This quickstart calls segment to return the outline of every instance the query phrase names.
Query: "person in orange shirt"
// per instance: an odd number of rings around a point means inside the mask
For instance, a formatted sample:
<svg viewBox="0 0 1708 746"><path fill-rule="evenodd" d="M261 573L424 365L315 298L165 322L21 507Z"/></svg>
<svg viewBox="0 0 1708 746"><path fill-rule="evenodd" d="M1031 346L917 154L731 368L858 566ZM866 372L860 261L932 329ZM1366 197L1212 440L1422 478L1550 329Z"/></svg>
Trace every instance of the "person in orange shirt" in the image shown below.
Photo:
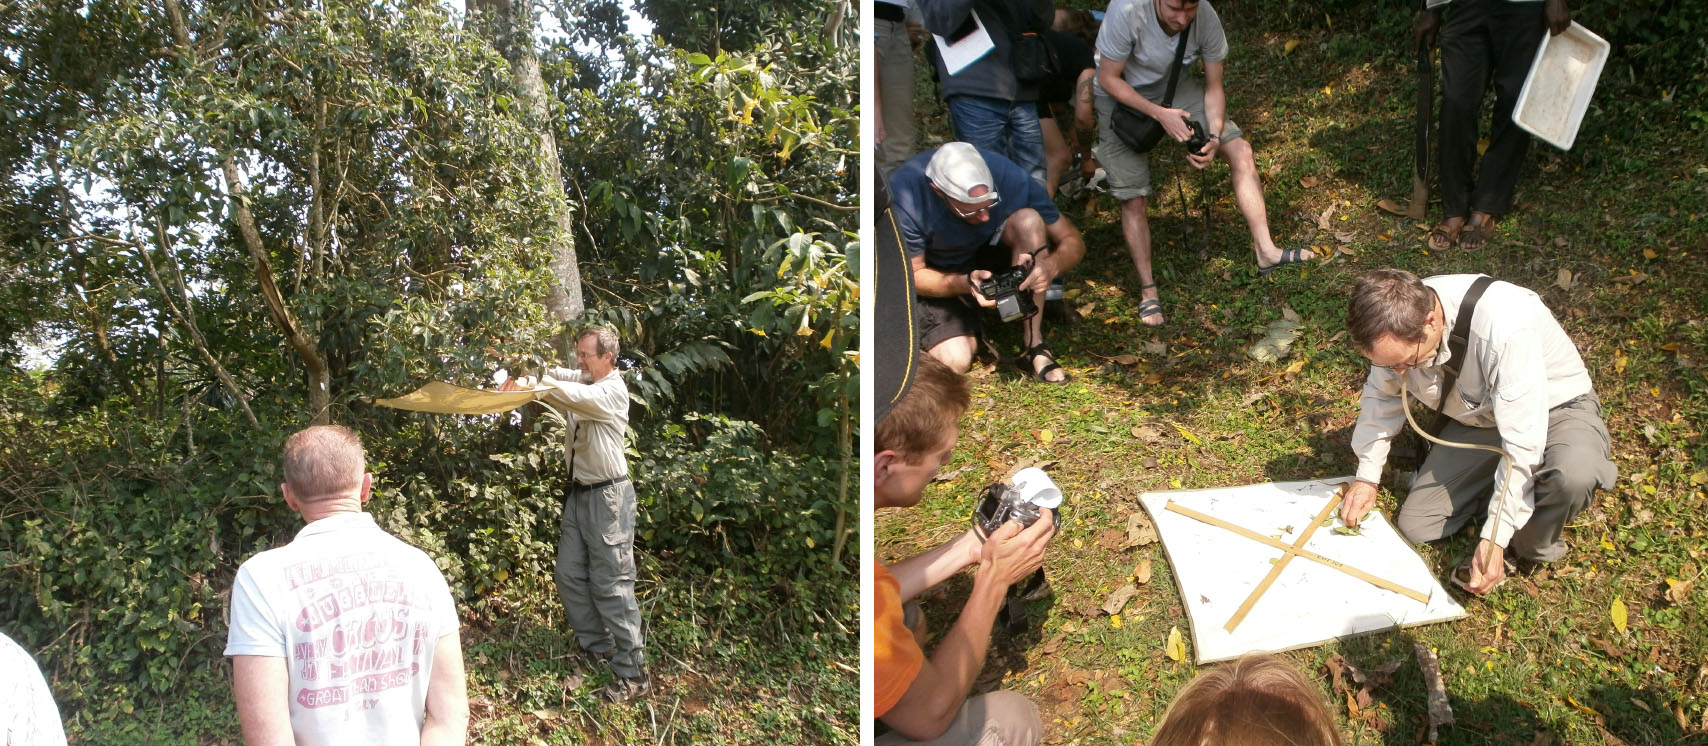
<svg viewBox="0 0 1708 746"><path fill-rule="evenodd" d="M1008 588L1040 568L1056 524L1047 509L1029 529L1011 520L982 542L971 529L933 550L889 566L877 563L872 627L875 638L875 715L893 730L874 741L879 746L911 743L1028 746L1039 742L1043 727L1035 705L1022 695L1004 690L968 697L973 683L984 664L992 626ZM950 458L958 436L957 420L970 402L966 379L928 355L916 355L905 391L880 419L874 438L873 481L876 508L912 507L920 501L924 488ZM903 603L971 565L977 565L972 591L955 624L928 658L904 618Z"/></svg>

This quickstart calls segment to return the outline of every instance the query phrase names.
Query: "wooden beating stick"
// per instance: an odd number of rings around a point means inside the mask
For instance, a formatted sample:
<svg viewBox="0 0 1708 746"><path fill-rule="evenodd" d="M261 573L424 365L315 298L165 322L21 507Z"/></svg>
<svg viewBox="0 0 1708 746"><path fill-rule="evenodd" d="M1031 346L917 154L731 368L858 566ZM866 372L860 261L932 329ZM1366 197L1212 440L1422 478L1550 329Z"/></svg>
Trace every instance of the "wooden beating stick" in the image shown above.
<svg viewBox="0 0 1708 746"><path fill-rule="evenodd" d="M1338 506L1345 491L1344 484L1299 537L1273 565L1270 571L1223 627L1230 634L1241 623L1259 598L1263 595L1295 555L1311 537L1324 519Z"/></svg>

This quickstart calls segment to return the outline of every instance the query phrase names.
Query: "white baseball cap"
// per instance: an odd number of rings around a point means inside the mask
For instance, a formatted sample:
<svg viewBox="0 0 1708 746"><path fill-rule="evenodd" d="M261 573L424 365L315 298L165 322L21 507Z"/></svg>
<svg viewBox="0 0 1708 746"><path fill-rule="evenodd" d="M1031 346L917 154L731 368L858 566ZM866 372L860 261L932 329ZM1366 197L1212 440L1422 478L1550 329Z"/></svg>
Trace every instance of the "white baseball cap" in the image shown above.
<svg viewBox="0 0 1708 746"><path fill-rule="evenodd" d="M984 159L973 145L963 142L951 142L940 146L930 159L926 169L927 178L950 199L975 204L998 199L991 172ZM976 197L969 195L970 190L983 185L988 191Z"/></svg>

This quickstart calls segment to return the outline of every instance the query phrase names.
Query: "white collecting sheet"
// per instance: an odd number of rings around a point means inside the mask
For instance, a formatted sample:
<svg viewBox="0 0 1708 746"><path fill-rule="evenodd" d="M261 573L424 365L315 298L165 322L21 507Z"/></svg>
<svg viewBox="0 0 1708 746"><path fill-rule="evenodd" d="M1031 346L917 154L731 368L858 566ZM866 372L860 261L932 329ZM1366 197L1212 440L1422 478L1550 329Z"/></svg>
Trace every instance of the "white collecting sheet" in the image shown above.
<svg viewBox="0 0 1708 746"><path fill-rule="evenodd" d="M1457 619L1466 615L1415 551L1379 513L1373 512L1361 522L1361 535L1344 535L1333 532L1341 523L1331 514L1326 526L1320 524L1303 549L1420 594L1427 604L1302 556L1292 557L1231 633L1224 628L1287 550L1168 509L1169 502L1292 546L1350 477L1308 481L1273 483L1213 489L1146 493L1139 498L1156 526L1187 610L1198 663L1230 659L1251 652L1289 650L1361 633Z"/></svg>

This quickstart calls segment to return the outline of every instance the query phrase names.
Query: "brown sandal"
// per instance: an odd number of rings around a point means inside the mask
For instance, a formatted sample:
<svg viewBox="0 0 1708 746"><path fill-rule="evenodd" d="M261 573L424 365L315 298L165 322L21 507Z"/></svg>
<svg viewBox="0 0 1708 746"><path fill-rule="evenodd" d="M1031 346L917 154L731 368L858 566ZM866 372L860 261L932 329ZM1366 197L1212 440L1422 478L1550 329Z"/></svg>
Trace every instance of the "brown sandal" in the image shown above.
<svg viewBox="0 0 1708 746"><path fill-rule="evenodd" d="M1446 218L1430 230L1427 240L1429 248L1437 250L1447 250L1456 247L1465 226L1465 221L1461 217L1459 224L1455 226L1449 226L1448 223L1455 218Z"/></svg>
<svg viewBox="0 0 1708 746"><path fill-rule="evenodd" d="M1479 221L1473 220L1461 233L1458 240L1458 248L1467 251L1476 251L1487 245L1495 236L1496 217L1490 215Z"/></svg>

